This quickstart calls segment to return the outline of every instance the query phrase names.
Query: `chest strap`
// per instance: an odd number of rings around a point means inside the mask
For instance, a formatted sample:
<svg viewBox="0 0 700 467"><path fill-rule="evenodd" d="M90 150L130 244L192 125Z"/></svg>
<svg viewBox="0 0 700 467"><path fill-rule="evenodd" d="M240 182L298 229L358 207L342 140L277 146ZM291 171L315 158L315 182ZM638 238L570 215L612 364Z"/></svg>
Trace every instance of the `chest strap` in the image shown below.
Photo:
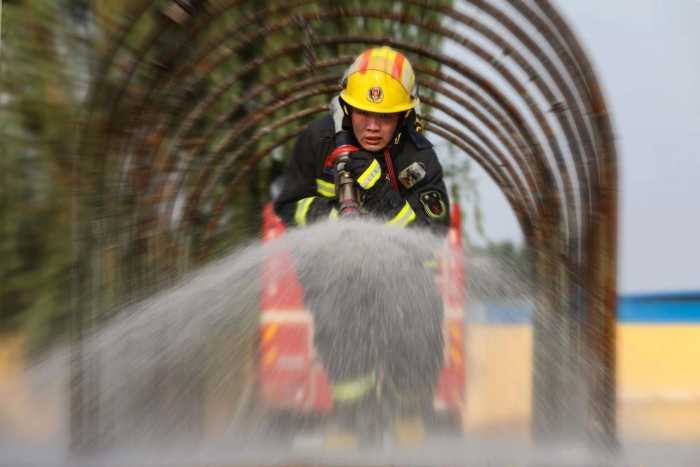
<svg viewBox="0 0 700 467"><path fill-rule="evenodd" d="M392 184L397 193L400 193L397 183L393 166L391 159L390 152L388 148L384 148L384 155L385 161L387 168L388 173Z"/></svg>

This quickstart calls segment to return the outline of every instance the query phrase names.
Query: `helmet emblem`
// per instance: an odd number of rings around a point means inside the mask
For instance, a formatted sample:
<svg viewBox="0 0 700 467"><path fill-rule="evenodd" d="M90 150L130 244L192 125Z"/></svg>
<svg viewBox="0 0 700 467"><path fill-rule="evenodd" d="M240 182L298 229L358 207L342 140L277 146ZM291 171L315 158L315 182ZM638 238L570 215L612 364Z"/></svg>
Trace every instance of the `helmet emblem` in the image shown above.
<svg viewBox="0 0 700 467"><path fill-rule="evenodd" d="M367 94L367 99L371 102L376 103L380 103L383 99L383 91L380 86L376 85L370 88Z"/></svg>

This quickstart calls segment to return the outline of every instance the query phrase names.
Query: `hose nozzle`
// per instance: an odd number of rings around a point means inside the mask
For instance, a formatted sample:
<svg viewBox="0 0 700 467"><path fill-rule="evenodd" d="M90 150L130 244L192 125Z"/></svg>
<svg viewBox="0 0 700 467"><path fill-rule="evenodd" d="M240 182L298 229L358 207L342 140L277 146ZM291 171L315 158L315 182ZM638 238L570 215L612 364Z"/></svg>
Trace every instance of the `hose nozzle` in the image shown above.
<svg viewBox="0 0 700 467"><path fill-rule="evenodd" d="M333 161L334 166L336 194L339 201L339 218L348 217L359 216L360 212L357 194L357 189L354 181L350 175L345 169L345 164L349 159L349 151L338 153Z"/></svg>

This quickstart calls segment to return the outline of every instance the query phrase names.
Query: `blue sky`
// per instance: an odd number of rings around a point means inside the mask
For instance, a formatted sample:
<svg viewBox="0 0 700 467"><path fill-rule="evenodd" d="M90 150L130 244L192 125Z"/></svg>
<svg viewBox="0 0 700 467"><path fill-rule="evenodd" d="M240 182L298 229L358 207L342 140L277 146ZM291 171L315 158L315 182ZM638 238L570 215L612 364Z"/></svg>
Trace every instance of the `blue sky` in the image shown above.
<svg viewBox="0 0 700 467"><path fill-rule="evenodd" d="M555 3L577 33L593 62L611 107L621 162L620 287L622 292L690 289L700 289L700 27L700 0L560 0Z"/></svg>
<svg viewBox="0 0 700 467"><path fill-rule="evenodd" d="M700 289L700 26L700 0L555 0L554 4L569 22L592 61L611 109L620 163L620 249L619 288L622 293ZM479 184L485 229L489 239L522 241L522 236L504 197L482 170L474 170Z"/></svg>

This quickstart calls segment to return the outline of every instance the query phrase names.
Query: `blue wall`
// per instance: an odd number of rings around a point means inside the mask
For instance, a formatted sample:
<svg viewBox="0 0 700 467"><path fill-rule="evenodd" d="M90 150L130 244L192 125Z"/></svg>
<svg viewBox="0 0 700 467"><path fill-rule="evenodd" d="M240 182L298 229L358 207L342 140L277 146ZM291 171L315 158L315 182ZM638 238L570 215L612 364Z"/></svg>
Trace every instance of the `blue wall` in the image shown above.
<svg viewBox="0 0 700 467"><path fill-rule="evenodd" d="M640 294L621 296L618 301L618 321L628 323L700 323L700 291L682 292L658 294Z"/></svg>
<svg viewBox="0 0 700 467"><path fill-rule="evenodd" d="M618 298L618 321L622 323L679 323L700 324L700 291L623 295ZM527 304L506 302L486 302L484 306L483 316L476 321L491 324L528 324L532 322L533 310Z"/></svg>

